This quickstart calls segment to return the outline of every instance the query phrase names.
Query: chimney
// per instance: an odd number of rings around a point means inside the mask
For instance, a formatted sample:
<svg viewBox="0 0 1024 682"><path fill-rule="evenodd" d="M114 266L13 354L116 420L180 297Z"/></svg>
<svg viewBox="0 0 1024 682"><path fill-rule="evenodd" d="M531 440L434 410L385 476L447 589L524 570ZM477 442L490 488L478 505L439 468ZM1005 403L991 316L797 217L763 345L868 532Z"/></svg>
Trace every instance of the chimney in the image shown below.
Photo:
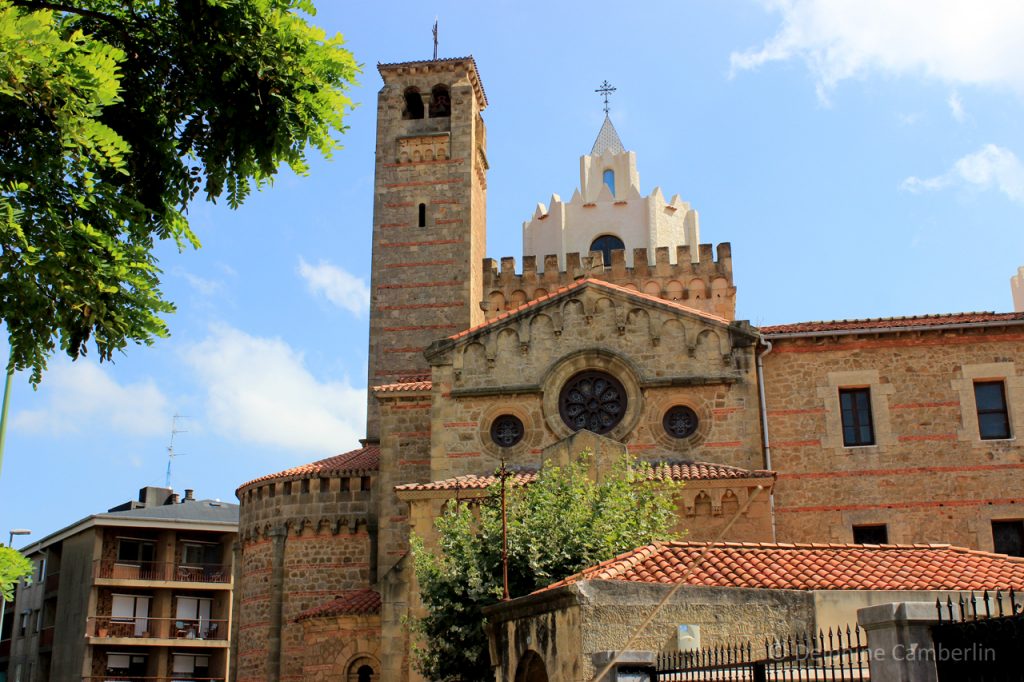
<svg viewBox="0 0 1024 682"><path fill-rule="evenodd" d="M179 504L180 502L179 495L178 493L174 493L171 497L169 504Z"/></svg>
<svg viewBox="0 0 1024 682"><path fill-rule="evenodd" d="M182 502L194 501L194 495L193 497L194 489L185 489L185 496Z"/></svg>

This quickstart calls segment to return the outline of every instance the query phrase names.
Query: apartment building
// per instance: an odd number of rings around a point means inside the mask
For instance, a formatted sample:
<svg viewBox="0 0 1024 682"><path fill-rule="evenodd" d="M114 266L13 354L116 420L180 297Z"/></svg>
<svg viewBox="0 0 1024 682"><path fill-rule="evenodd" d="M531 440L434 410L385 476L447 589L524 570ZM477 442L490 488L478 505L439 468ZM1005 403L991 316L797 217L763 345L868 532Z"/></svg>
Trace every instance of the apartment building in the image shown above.
<svg viewBox="0 0 1024 682"><path fill-rule="evenodd" d="M81 520L22 549L35 565L31 582L20 584L0 631L0 671L6 670L8 682L65 682L207 680L225 680L228 676L233 554L238 524L238 506L216 500L197 500L190 489L182 497L167 488L147 487L140 490L139 498Z"/></svg>

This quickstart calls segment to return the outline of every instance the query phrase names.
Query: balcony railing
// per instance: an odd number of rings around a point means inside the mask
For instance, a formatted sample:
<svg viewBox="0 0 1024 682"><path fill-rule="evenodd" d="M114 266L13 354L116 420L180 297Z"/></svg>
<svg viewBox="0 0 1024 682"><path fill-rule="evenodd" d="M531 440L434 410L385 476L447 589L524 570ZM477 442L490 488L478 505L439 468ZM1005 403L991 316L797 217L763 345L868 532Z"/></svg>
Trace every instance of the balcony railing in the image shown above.
<svg viewBox="0 0 1024 682"><path fill-rule="evenodd" d="M49 593L58 590L60 576L59 572L47 574L44 581L44 592Z"/></svg>
<svg viewBox="0 0 1024 682"><path fill-rule="evenodd" d="M52 627L43 628L40 632L38 646L41 648L52 648L54 640L54 634L55 628L51 626Z"/></svg>
<svg viewBox="0 0 1024 682"><path fill-rule="evenodd" d="M221 564L186 564L171 562L121 562L105 560L96 560L96 578L124 580L165 581L211 583L227 583L231 581L230 566Z"/></svg>
<svg viewBox="0 0 1024 682"><path fill-rule="evenodd" d="M150 639L213 640L223 641L228 638L228 621L223 620L168 618L98 616L89 618L87 622L87 635L96 638L129 638Z"/></svg>

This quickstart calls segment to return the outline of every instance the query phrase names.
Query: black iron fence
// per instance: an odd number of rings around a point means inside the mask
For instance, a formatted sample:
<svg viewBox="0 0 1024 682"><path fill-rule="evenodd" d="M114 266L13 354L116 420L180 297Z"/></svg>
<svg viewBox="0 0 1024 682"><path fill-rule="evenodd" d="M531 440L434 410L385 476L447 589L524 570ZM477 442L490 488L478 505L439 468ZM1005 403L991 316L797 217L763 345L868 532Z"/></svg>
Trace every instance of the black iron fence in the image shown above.
<svg viewBox="0 0 1024 682"><path fill-rule="evenodd" d="M774 680L817 682L839 680L853 682L870 679L867 640L860 628L847 626L845 630L838 628L779 639L767 639L761 644L755 645L750 643L710 647L692 651L662 653L657 657L657 682L667 682L699 680L720 680L762 682Z"/></svg>
<svg viewBox="0 0 1024 682"><path fill-rule="evenodd" d="M1024 649L1024 600L1012 590L1007 592L961 594L955 602L950 596L944 602L936 600L936 609L939 622L932 627L933 648L925 654L934 657L939 682L1024 682L1024 669L1021 665L1021 653Z"/></svg>

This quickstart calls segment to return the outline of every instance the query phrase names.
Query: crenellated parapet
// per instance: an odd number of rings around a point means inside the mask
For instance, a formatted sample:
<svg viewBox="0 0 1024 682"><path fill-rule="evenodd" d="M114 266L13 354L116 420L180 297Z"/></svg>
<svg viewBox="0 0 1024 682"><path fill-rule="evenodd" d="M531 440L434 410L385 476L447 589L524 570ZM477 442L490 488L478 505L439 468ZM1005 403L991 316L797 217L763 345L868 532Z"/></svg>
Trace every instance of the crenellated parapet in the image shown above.
<svg viewBox="0 0 1024 682"><path fill-rule="evenodd" d="M652 256L646 248L633 249L633 267L627 267L626 255L623 250L612 251L611 265L605 265L601 252L592 252L588 255L573 253L566 254L566 270L559 269L558 255L546 255L539 267L536 256L523 257L522 271L517 274L515 259L511 257L501 258L500 265L492 258L483 261L483 283L484 299L481 304L487 319L553 292L582 278L590 277L628 288L667 300L677 301L696 309L715 314L730 320L735 320L735 302L730 243L724 242L717 246L717 254L712 244L699 244L696 261L689 246L677 246L674 264L670 259L669 247L657 247Z"/></svg>

